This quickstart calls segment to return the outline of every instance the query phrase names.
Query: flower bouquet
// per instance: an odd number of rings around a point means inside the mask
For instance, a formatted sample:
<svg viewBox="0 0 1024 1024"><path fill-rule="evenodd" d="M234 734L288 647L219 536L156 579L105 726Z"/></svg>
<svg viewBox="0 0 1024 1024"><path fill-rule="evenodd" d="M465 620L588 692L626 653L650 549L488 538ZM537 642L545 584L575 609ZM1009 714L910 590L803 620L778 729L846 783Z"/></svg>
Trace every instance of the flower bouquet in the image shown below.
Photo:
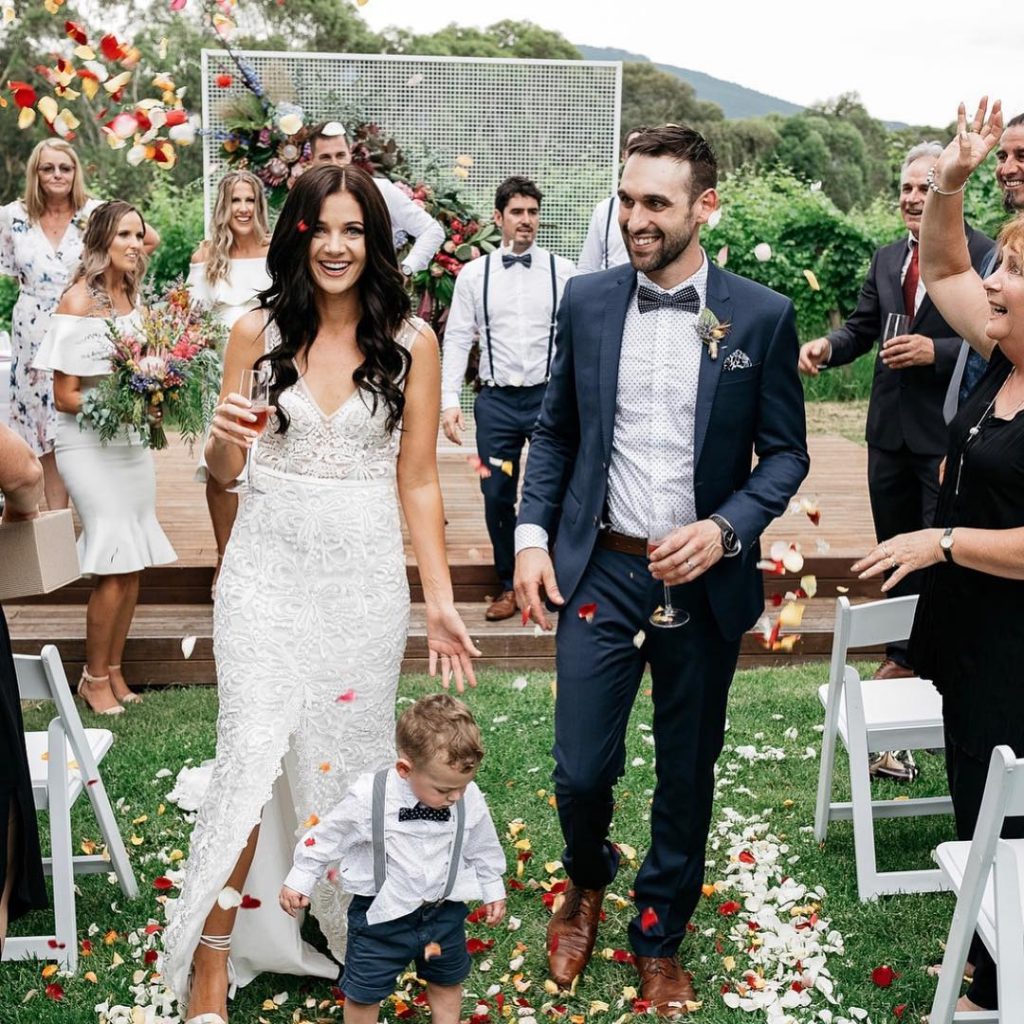
<svg viewBox="0 0 1024 1024"><path fill-rule="evenodd" d="M209 308L191 300L187 290L179 281L161 300L143 309L139 333L123 334L112 320L108 326L112 349L108 356L113 371L84 396L78 423L95 429L104 443L114 439L124 427L138 434L145 446L156 451L167 447L166 424L170 423L190 446L200 437L211 419L219 393L221 373L220 350L226 340L226 328Z"/></svg>

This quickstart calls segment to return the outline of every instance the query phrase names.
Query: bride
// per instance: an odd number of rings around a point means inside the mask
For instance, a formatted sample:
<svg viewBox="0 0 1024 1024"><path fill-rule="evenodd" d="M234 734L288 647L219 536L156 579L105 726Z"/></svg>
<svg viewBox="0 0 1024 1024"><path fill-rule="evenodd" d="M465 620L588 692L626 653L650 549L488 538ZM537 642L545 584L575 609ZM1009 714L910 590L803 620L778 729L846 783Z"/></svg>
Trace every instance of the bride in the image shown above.
<svg viewBox="0 0 1024 1024"><path fill-rule="evenodd" d="M277 908L275 897L293 848L295 828L336 805L356 775L393 762L394 707L410 612L398 505L401 501L424 587L431 672L440 656L443 683L475 684L470 656L478 654L454 605L444 546L442 502L435 460L440 378L437 340L427 325L410 317L386 209L370 176L358 169L327 166L303 174L288 196L266 257L271 286L262 296L263 307L243 316L232 330L225 361L224 387L206 450L208 469L223 482L239 477L257 434L249 400L238 392L243 370L266 367L271 375L270 400L275 412L252 454L251 475L226 552L215 605L214 637L219 699L216 761L194 830L185 877L166 932L163 970L167 982L197 1024L223 1024L236 959L242 984L261 970L332 975L337 967L302 945L295 923ZM335 958L344 959L346 897L328 881L313 895L312 908Z"/></svg>

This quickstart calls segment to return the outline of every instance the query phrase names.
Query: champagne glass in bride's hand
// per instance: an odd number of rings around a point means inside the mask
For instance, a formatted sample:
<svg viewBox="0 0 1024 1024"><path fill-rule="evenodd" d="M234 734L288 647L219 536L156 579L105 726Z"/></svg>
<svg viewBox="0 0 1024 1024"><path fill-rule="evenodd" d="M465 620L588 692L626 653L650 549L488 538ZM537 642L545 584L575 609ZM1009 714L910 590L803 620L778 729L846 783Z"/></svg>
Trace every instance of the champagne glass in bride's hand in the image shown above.
<svg viewBox="0 0 1024 1024"><path fill-rule="evenodd" d="M663 604L652 613L649 620L652 625L662 628L675 628L686 624L691 619L687 611L673 606L670 584L663 582ZM652 520L648 526L648 554L651 555L675 529L675 525L667 521Z"/></svg>
<svg viewBox="0 0 1024 1024"><path fill-rule="evenodd" d="M261 435L267 426L271 409L270 396L271 375L267 367L242 370L239 393L251 402L249 412L256 418L244 421L246 426ZM229 490L238 492L252 487L251 468L258 437L253 440L247 452L243 482Z"/></svg>

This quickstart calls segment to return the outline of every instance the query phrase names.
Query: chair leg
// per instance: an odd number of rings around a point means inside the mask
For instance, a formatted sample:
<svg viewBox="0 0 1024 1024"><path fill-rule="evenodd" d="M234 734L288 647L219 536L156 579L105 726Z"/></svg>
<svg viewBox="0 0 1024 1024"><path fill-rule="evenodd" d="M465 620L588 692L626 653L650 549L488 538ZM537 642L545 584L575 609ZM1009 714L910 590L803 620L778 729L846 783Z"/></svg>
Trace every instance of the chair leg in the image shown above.
<svg viewBox="0 0 1024 1024"><path fill-rule="evenodd" d="M838 714L832 714L832 708L827 706L825 724L822 739L814 825L814 837L818 843L823 843L826 838L830 816L831 800L834 782L834 774L838 727L837 722Z"/></svg>
<svg viewBox="0 0 1024 1024"><path fill-rule="evenodd" d="M1022 889L1018 862L1009 845L1001 841L997 845L994 878L994 901L996 910L997 980L1001 1024L1024 1024L1024 1003L1020 998L1019 986L1024 974L1024 921L1022 917Z"/></svg>
<svg viewBox="0 0 1024 1024"><path fill-rule="evenodd" d="M139 895L138 884L119 830L118 825L101 777L97 771L94 782L86 787L92 807L111 859L111 864L118 878L121 889L126 898L133 899Z"/></svg>
<svg viewBox="0 0 1024 1024"><path fill-rule="evenodd" d="M876 858L872 797L868 767L868 755L866 734L863 729L856 729L850 724L848 745L852 814L858 893L862 901L875 898L879 893L879 883Z"/></svg>
<svg viewBox="0 0 1024 1024"><path fill-rule="evenodd" d="M68 791L68 765L66 749L66 735L61 721L58 717L51 722L48 731L48 779L52 873L55 934L58 945L57 958L66 970L73 972L77 970L78 953L76 907L72 837Z"/></svg>

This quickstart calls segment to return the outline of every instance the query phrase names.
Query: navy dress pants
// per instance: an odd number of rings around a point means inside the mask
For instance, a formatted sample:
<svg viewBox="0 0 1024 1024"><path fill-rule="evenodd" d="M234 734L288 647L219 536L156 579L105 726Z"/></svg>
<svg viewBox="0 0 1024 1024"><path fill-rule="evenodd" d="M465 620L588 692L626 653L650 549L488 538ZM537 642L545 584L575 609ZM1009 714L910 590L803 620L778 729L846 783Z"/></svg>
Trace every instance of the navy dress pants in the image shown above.
<svg viewBox="0 0 1024 1024"><path fill-rule="evenodd" d="M613 814L613 787L625 768L625 737L629 716L646 663L651 664L656 766L656 784L651 811L651 842L633 886L638 914L629 925L633 950L644 956L674 956L701 893L714 789L714 767L723 743L727 698L741 642L723 638L714 619L702 580L672 588L673 604L690 612L688 625L664 630L648 623L649 614L663 602L662 585L648 573L646 558L597 548L571 602L560 614L557 635L557 693L555 719L555 794L566 845L563 860L568 875L579 888L602 888L614 879L619 861L608 834ZM649 907L654 909L658 922L644 931L638 916ZM577 608L593 602L597 607L592 623L579 618ZM633 640L641 629L646 637L639 650Z"/></svg>
<svg viewBox="0 0 1024 1024"><path fill-rule="evenodd" d="M479 480L484 499L486 525L494 553L495 567L503 591L512 591L515 562L514 537L520 463L523 448L532 435L543 402L545 384L528 387L483 387L477 396L474 408L477 450L480 460L490 471L490 476ZM504 472L501 464L510 464L511 473Z"/></svg>

